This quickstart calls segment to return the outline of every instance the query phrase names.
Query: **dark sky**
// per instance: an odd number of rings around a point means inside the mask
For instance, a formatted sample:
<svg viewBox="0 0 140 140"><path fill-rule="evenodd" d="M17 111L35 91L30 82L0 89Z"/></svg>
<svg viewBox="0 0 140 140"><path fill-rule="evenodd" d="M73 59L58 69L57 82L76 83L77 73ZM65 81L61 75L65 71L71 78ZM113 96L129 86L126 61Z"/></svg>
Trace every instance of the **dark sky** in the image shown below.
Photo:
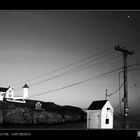
<svg viewBox="0 0 140 140"><path fill-rule="evenodd" d="M108 89L108 95L119 88L119 71L116 72L96 80L91 80L87 82L61 90L40 95L41 96L33 96L44 92L53 90L70 85L107 72L123 66L123 58L121 52L115 51L114 47L119 44L121 47L129 44L128 48L131 50L137 50L134 55L128 57L128 64L140 63L139 50L140 42L131 45L131 40L135 41L140 41L140 11L93 11L95 10L82 11L48 10L16 10L10 11L0 11L0 61L1 67L0 71L1 87L6 87L22 82L17 86L13 86L16 95L22 94L22 87L26 80L30 87L29 92L30 99L34 99L53 102L57 104L63 105L67 104L87 108L93 100L98 100L105 99L105 90ZM139 100L140 98L140 85L139 70L138 70L128 72L129 105L133 111L140 108ZM52 77L92 60L100 58L101 59L93 63L104 61L104 62L60 77L32 86L29 85ZM31 81L27 80L35 77L55 70L62 67L78 61L86 57L90 56L108 48L110 48L110 50L90 59L71 66L56 72L44 76ZM119 104L119 96L118 92L109 98L109 99L114 108ZM106 57L101 57L104 55L111 52L111 51L115 53L106 55ZM121 90L121 94L123 97L123 87ZM124 80L121 76L121 82ZM107 61L103 60L111 59Z"/></svg>

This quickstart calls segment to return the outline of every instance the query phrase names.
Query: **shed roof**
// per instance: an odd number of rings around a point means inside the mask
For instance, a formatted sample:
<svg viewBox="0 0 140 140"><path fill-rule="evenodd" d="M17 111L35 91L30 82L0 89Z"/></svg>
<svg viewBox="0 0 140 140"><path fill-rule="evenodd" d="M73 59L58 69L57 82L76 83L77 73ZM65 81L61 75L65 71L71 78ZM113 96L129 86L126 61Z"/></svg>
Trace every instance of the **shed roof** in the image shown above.
<svg viewBox="0 0 140 140"><path fill-rule="evenodd" d="M88 110L98 110L102 109L105 104L106 104L107 100L101 100L97 101L93 101L92 103L88 108Z"/></svg>
<svg viewBox="0 0 140 140"><path fill-rule="evenodd" d="M10 88L1 87L0 88L0 92L5 92Z"/></svg>

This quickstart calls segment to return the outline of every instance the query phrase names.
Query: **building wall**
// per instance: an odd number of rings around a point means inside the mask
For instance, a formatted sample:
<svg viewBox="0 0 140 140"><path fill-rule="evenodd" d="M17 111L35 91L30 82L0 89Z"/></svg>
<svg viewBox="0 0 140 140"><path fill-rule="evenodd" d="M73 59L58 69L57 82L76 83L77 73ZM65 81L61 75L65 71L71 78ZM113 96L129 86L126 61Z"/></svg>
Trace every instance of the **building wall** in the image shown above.
<svg viewBox="0 0 140 140"><path fill-rule="evenodd" d="M14 96L14 92L12 88L9 88L6 92L6 98L13 98Z"/></svg>
<svg viewBox="0 0 140 140"><path fill-rule="evenodd" d="M91 128L96 129L101 128L101 110L87 110L87 126L88 130L89 128L93 129Z"/></svg>
<svg viewBox="0 0 140 140"><path fill-rule="evenodd" d="M101 128L106 129L113 129L113 109L110 103L108 101L102 109L101 116L102 120L101 118ZM106 119L110 120L109 121L108 125L107 123L106 125ZM110 108L108 111L107 108Z"/></svg>
<svg viewBox="0 0 140 140"><path fill-rule="evenodd" d="M3 92L0 92L0 101L3 101L3 94L2 96Z"/></svg>
<svg viewBox="0 0 140 140"><path fill-rule="evenodd" d="M26 99L28 98L28 88L23 88L23 98Z"/></svg>
<svg viewBox="0 0 140 140"><path fill-rule="evenodd" d="M21 96L16 97L18 96L16 96L12 98L16 100L17 99L25 99Z"/></svg>

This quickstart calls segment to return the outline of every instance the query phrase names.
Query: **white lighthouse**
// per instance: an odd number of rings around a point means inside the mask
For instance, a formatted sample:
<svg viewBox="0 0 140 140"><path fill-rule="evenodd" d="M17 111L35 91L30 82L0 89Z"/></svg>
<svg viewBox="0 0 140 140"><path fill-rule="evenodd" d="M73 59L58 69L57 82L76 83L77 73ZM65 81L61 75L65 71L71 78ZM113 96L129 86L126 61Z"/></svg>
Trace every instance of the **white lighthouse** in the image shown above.
<svg viewBox="0 0 140 140"><path fill-rule="evenodd" d="M26 83L23 87L23 98L26 99L28 98L28 95L29 87Z"/></svg>

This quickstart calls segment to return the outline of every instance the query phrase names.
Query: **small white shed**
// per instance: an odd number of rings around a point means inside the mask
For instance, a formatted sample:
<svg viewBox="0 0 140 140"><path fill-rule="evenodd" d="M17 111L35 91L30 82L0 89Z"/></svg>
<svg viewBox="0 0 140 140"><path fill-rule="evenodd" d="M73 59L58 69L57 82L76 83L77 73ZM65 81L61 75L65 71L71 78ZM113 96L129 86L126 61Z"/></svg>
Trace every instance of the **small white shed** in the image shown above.
<svg viewBox="0 0 140 140"><path fill-rule="evenodd" d="M113 114L114 110L109 101L107 100L101 100L97 101L93 101L91 105L88 107L87 112L87 128L90 129L113 129Z"/></svg>

